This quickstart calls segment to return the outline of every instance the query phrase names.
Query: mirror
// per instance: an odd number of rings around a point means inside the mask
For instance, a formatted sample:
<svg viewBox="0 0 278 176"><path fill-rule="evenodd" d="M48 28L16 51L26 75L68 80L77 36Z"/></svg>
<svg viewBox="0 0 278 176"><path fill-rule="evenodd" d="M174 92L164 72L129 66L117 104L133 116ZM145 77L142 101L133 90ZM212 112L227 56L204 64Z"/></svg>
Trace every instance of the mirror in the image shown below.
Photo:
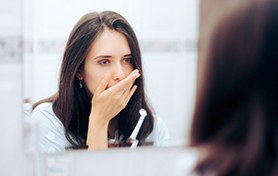
<svg viewBox="0 0 278 176"><path fill-rule="evenodd" d="M84 1L72 0L68 1L64 0L59 1L51 0L46 1L40 0L27 0L23 2L24 4L24 23L24 96L26 102L33 103L43 98L48 97L57 91L57 82L60 64L64 48L70 32L73 27L80 17L86 13L92 11L112 10L120 13L127 19L133 28L138 38L141 49L147 96L151 104L157 115L163 119L169 129L170 137L169 146L184 145L187 141L187 133L194 103L196 78L197 58L197 52L196 48L198 32L198 27L199 1L193 0L186 1L182 0L141 0L127 1L123 0L113 1L104 0ZM27 133L28 138L34 138ZM25 128L28 133L28 124Z"/></svg>

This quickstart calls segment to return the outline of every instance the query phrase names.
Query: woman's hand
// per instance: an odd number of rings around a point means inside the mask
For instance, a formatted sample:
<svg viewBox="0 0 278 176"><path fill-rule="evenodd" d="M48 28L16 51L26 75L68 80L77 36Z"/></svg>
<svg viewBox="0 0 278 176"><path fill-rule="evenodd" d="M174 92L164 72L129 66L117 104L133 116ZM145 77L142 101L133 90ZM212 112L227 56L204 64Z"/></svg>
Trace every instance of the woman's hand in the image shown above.
<svg viewBox="0 0 278 176"><path fill-rule="evenodd" d="M109 81L108 77L105 77L95 91L92 100L92 107L90 116L89 120L89 124L87 142L89 149L94 149L107 148L107 133L109 121L119 113L126 106L130 99L137 89L137 85L133 85L135 81L140 75L139 71L136 69L130 73L127 77L119 82L115 85L106 89L108 85Z"/></svg>
<svg viewBox="0 0 278 176"><path fill-rule="evenodd" d="M100 122L107 123L121 111L127 104L137 88L137 85L133 85L135 81L140 75L138 70L137 69L133 71L127 76L127 77L115 85L107 89L106 88L108 84L109 81L106 76L101 82L99 86L95 89L94 95L92 99L92 106L91 115L93 115L95 119L95 121Z"/></svg>

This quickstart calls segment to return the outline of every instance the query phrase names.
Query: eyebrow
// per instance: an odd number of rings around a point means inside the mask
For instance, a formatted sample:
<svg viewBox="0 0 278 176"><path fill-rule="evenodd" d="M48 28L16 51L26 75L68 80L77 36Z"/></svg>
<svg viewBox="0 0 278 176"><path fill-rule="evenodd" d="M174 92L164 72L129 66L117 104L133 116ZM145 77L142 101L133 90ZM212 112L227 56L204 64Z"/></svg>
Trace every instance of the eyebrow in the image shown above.
<svg viewBox="0 0 278 176"><path fill-rule="evenodd" d="M111 58L113 56L107 55L99 55L101 56L97 56L93 58L95 60L101 58Z"/></svg>
<svg viewBox="0 0 278 176"><path fill-rule="evenodd" d="M132 56L131 52L130 54L127 54L122 57L131 57Z"/></svg>
<svg viewBox="0 0 278 176"><path fill-rule="evenodd" d="M101 58L110 58L113 56L109 55L99 55L101 56L97 56L93 58L95 60ZM122 57L131 57L132 56L131 52L130 54L127 54Z"/></svg>

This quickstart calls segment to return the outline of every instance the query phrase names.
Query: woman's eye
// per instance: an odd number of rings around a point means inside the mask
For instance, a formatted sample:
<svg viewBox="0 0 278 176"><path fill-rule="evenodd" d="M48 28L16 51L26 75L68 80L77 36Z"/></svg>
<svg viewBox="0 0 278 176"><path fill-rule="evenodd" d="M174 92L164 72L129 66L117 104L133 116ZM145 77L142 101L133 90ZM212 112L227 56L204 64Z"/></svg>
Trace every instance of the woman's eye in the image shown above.
<svg viewBox="0 0 278 176"><path fill-rule="evenodd" d="M123 62L126 63L130 64L131 62L131 57L127 58L125 58L124 57Z"/></svg>
<svg viewBox="0 0 278 176"><path fill-rule="evenodd" d="M109 60L105 59L101 60L98 62L100 65L105 65L109 64Z"/></svg>

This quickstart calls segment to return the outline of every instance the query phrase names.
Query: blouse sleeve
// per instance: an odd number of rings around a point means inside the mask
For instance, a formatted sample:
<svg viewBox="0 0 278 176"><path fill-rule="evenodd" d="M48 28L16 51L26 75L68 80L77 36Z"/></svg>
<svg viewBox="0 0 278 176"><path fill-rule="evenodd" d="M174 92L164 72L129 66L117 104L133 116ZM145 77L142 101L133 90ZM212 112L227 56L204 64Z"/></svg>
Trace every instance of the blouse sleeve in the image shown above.
<svg viewBox="0 0 278 176"><path fill-rule="evenodd" d="M56 117L52 110L52 106L51 105L47 106L46 104L43 104L36 107L31 116L32 120L34 120L37 125L37 135L36 135L39 151L43 153L49 153L56 152L65 151L65 147L69 145L69 143L66 138L65 135L65 131L63 125L60 120Z"/></svg>

